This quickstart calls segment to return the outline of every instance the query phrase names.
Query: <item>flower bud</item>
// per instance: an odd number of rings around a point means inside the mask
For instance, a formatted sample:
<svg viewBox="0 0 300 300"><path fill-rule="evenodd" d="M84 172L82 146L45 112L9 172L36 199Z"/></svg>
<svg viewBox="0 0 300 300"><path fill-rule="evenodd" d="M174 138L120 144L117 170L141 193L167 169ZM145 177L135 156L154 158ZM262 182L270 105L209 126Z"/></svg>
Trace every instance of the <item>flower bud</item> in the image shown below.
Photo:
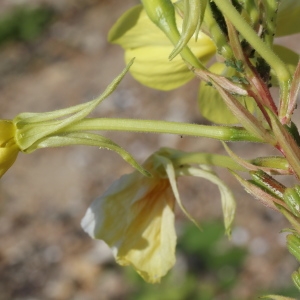
<svg viewBox="0 0 300 300"><path fill-rule="evenodd" d="M147 14L151 21L159 27L170 39L174 44L178 41L180 37L176 24L175 17L175 12L173 4L170 0L142 0L142 3Z"/></svg>

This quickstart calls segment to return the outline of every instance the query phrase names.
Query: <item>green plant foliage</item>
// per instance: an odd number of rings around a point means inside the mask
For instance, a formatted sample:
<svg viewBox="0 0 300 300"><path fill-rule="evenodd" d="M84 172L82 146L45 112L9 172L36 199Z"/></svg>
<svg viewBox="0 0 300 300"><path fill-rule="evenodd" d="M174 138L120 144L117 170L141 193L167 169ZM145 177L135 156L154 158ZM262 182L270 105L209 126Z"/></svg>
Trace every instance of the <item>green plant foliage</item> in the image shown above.
<svg viewBox="0 0 300 300"><path fill-rule="evenodd" d="M19 7L14 10L8 14L4 15L0 18L0 45L10 40L29 41L34 39L41 34L41 33L53 18L54 14L53 10L47 7L32 8L24 7Z"/></svg>
<svg viewBox="0 0 300 300"><path fill-rule="evenodd" d="M220 222L212 222L201 224L202 232L193 224L186 225L178 242L178 246L180 253L184 256L189 268L183 272L175 268L159 285L150 285L146 283L130 268L126 268L126 277L134 288L133 292L130 299L139 300L165 299L180 300L184 299L211 300L222 294L226 300L236 300L233 295L230 295L229 289L233 287L238 281L238 270L241 266L246 255L246 251L244 249L232 246L224 235L224 225Z"/></svg>
<svg viewBox="0 0 300 300"><path fill-rule="evenodd" d="M272 294L277 295L284 295L286 297L291 297L297 299L298 299L299 295L299 290L294 286L289 286L284 288L272 290ZM260 295L265 294L270 294L270 292L261 292ZM272 299L270 298L264 298L262 297L258 299Z"/></svg>
<svg viewBox="0 0 300 300"><path fill-rule="evenodd" d="M184 234L179 242L178 247L188 254L188 256L193 258L195 264L193 263L197 273L200 273L206 270L214 270L231 265L229 266L236 268L241 265L246 254L245 250L241 248L231 246L230 244L224 236L224 226L220 223L207 223L202 226L202 233L195 227L191 226L187 226ZM197 267L198 262L199 270Z"/></svg>

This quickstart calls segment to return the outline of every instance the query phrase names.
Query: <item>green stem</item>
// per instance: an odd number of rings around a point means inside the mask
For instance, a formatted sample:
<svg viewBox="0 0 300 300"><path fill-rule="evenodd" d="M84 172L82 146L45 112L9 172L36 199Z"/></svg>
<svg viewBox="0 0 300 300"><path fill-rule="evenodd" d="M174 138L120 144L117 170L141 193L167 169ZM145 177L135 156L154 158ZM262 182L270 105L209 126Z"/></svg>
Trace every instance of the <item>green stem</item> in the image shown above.
<svg viewBox="0 0 300 300"><path fill-rule="evenodd" d="M178 152L173 158L172 156L172 162L177 165L192 164L202 164L221 167L226 168L237 171L249 172L249 170L244 167L237 162L232 158L228 156L221 155L209 153L192 152L188 153L179 151ZM260 157L248 161L248 163L252 164L258 167L269 168L274 169L287 170L289 169L289 165L285 159L281 157Z"/></svg>
<svg viewBox="0 0 300 300"><path fill-rule="evenodd" d="M79 131L93 131L95 130L108 131L147 132L148 133L161 133L194 136L211 138L223 141L240 141L263 142L262 140L254 136L241 127L211 126L186 123L154 120L148 120L108 118L87 118L64 128L60 133Z"/></svg>
<svg viewBox="0 0 300 300"><path fill-rule="evenodd" d="M227 38L219 26L214 17L211 8L210 3L208 3L206 9L204 17L204 22L217 48L218 53L225 58L225 59L230 60L234 58L232 51L232 50L228 44Z"/></svg>
<svg viewBox="0 0 300 300"><path fill-rule="evenodd" d="M275 72L278 78L280 84L281 90L281 100L279 114L280 120L285 118L288 106L288 92L292 77L289 71L284 63L257 35L255 31L251 27L242 17L234 7L228 0L214 0L219 9L230 21L240 33L251 45L271 67Z"/></svg>
<svg viewBox="0 0 300 300"><path fill-rule="evenodd" d="M264 20L264 24L265 30L263 34L264 34L264 39L267 44L270 48L273 48L273 44L274 36L276 32L276 26L277 12L279 4L279 1L273 0L263 0L262 2L265 14Z"/></svg>
<svg viewBox="0 0 300 300"><path fill-rule="evenodd" d="M205 153L193 152L191 153L182 153L176 157L172 158L172 162L177 165L192 164L199 164L199 165L203 164L212 166L216 166L226 168L237 171L247 171L246 169L237 163L231 158L227 156L223 155L214 154L210 153Z"/></svg>

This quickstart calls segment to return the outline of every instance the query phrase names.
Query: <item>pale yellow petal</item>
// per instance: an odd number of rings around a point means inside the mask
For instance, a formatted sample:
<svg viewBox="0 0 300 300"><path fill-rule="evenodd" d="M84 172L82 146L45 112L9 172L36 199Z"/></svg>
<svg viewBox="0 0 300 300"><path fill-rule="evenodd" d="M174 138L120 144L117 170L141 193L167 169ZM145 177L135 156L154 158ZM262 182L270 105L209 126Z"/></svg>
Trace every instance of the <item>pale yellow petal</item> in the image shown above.
<svg viewBox="0 0 300 300"><path fill-rule="evenodd" d="M174 46L165 35L148 17L146 13L141 6L136 6L125 13L116 23L112 28L109 34L109 41L121 45L125 51L125 59L127 63L133 58L135 58L135 62L131 68L130 71L134 78L141 83L152 88L163 90L169 90L174 89L186 83L194 77L193 73L189 70L180 56L170 61L169 56L172 51ZM206 63L214 54L216 50L214 45L210 38L203 33L199 33L197 41L193 38L188 44L196 57L200 58L202 63ZM178 24L181 28L182 19L178 18Z"/></svg>
<svg viewBox="0 0 300 300"><path fill-rule="evenodd" d="M19 152L19 149L16 144L14 144L9 147L3 147L5 148L0 147L0 179L4 173L12 166L16 159Z"/></svg>
<svg viewBox="0 0 300 300"><path fill-rule="evenodd" d="M130 71L130 72L135 79L146 86L157 89L166 91L174 89L190 81L194 76L192 72L187 67L179 56L170 61L168 57L173 48L171 45L165 47L149 46L141 48L127 49L125 53L125 62L130 61L131 58L135 57L135 61Z"/></svg>
<svg viewBox="0 0 300 300"><path fill-rule="evenodd" d="M174 226L174 205L175 203L173 195L167 180L161 180L146 196L135 203L132 207L132 214L135 218L128 228L124 237L124 242L116 247L117 251L116 258L121 265L125 265L132 264L137 271L147 282L154 283L159 282L161 277L165 275L173 266L175 262L175 258L176 236Z"/></svg>
<svg viewBox="0 0 300 300"><path fill-rule="evenodd" d="M19 152L19 148L16 144L14 140L15 131L15 127L12 121L6 120L0 120L0 178L12 165L15 161Z"/></svg>
<svg viewBox="0 0 300 300"><path fill-rule="evenodd" d="M176 236L174 226L174 206L175 200L167 179L153 178L147 178L134 171L132 174L123 176L113 184L103 196L95 201L88 210L82 221L82 226L85 231L95 238L104 240L113 250L117 262L122 265L132 265L141 276L147 281L152 283L159 282L161 277L165 275L175 262L175 258Z"/></svg>

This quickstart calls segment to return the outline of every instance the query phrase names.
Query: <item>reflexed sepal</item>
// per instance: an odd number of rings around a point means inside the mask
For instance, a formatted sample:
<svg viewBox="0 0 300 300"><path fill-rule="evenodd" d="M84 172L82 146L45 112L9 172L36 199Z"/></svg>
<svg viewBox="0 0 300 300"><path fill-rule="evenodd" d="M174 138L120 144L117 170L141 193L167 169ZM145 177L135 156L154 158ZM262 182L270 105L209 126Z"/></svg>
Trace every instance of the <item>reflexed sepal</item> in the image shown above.
<svg viewBox="0 0 300 300"><path fill-rule="evenodd" d="M181 36L179 40L174 49L168 58L172 59L179 54L183 47L187 45L192 36L195 35L195 39L197 40L198 35L204 16L205 9L207 4L208 0L184 0L184 16Z"/></svg>

